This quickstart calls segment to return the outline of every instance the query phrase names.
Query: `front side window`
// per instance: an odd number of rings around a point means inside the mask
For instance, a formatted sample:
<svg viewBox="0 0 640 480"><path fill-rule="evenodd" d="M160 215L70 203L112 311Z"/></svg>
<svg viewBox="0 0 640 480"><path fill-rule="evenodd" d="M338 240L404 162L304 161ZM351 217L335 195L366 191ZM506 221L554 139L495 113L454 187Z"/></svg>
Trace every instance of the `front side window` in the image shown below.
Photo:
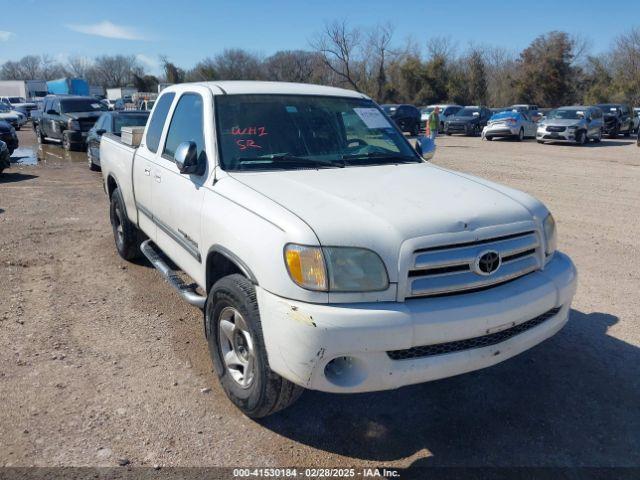
<svg viewBox="0 0 640 480"><path fill-rule="evenodd" d="M181 143L190 141L196 143L198 158L201 162L205 153L203 118L203 99L199 94L191 93L186 93L181 96L173 114L169 128L163 152L163 156L173 160L177 148Z"/></svg>
<svg viewBox="0 0 640 480"><path fill-rule="evenodd" d="M161 96L150 120L146 135L146 145L149 150L154 153L157 152L166 118L176 93L169 92Z"/></svg>
<svg viewBox="0 0 640 480"><path fill-rule="evenodd" d="M421 161L404 137L382 112L375 103L367 99L304 95L264 95L228 95L216 97L216 122L218 133L221 165L226 170L238 171L256 169L262 170L337 167L357 165Z"/></svg>

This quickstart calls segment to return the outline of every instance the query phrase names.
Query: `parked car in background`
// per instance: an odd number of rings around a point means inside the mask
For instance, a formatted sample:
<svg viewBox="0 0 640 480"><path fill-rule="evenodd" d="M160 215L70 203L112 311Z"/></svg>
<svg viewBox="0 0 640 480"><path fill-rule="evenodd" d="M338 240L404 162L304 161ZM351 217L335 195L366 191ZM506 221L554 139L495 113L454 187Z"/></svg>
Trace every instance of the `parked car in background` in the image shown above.
<svg viewBox="0 0 640 480"><path fill-rule="evenodd" d="M537 123L531 119L529 111L525 110L520 111L509 109L502 112L494 113L490 118L487 124L482 131L482 137L490 142L494 138L507 137L516 138L519 142L526 138L535 138L537 129Z"/></svg>
<svg viewBox="0 0 640 480"><path fill-rule="evenodd" d="M120 137L122 127L137 126L145 126L150 112L146 111L132 111L106 112L101 115L89 132L86 139L88 164L91 170L98 170L100 167L100 144L102 136L107 133Z"/></svg>
<svg viewBox="0 0 640 480"><path fill-rule="evenodd" d="M633 132L634 124L631 110L628 105L620 104L597 104L596 106L602 110L604 118L604 123L603 132L611 138L616 138L620 133L627 137Z"/></svg>
<svg viewBox="0 0 640 480"><path fill-rule="evenodd" d="M577 272L570 258L556 250L557 238L554 218L542 203L521 191L426 163L371 99L356 91L306 84L244 81L179 84L162 91L145 129L138 128L142 141L126 143L112 135L104 135L101 144L102 173L116 250L123 259L134 260L142 253L185 301L204 310L204 329L214 370L228 399L249 417L264 417L293 404L304 388L343 394L393 389L486 368L518 355L557 333L567 323L577 283ZM526 362L519 362L523 374L527 373Z"/></svg>
<svg viewBox="0 0 640 480"><path fill-rule="evenodd" d="M538 143L545 143L546 141L563 142L569 142L579 144L586 144L590 139L597 143L601 141L603 133L603 114L601 109L597 107L583 106L567 106L550 111L538 125L536 136Z"/></svg>
<svg viewBox="0 0 640 480"><path fill-rule="evenodd" d="M489 108L482 106L468 106L461 109L446 121L445 120L444 131L446 135L458 134L462 134L470 136L476 136L480 135L483 129L487 124L493 113Z"/></svg>
<svg viewBox="0 0 640 480"><path fill-rule="evenodd" d="M640 108L637 107L633 109L633 126L634 124L633 132L637 134L639 133L640 129Z"/></svg>
<svg viewBox="0 0 640 480"><path fill-rule="evenodd" d="M84 150L88 133L106 107L93 97L84 96L51 95L46 97L43 109L43 113L36 127L36 136L39 142L44 143L50 140L61 142L65 150Z"/></svg>
<svg viewBox="0 0 640 480"><path fill-rule="evenodd" d="M5 97L0 97L0 101L8 105L13 109L18 111L29 117L31 111L37 108L37 105L33 102L28 102L25 98L21 97L9 96L3 96Z"/></svg>
<svg viewBox="0 0 640 480"><path fill-rule="evenodd" d="M430 114L433 112L436 106L439 107L439 122L440 120L439 133L444 132L444 125L445 121L457 113L463 107L459 105L441 104L439 105L430 105L426 107L421 107L420 110L421 115L420 124L421 131L424 132L426 131L426 124Z"/></svg>
<svg viewBox="0 0 640 480"><path fill-rule="evenodd" d="M6 144L10 155L13 154L14 150L19 147L19 142L18 138L16 134L15 128L8 123L0 120L0 140Z"/></svg>
<svg viewBox="0 0 640 480"><path fill-rule="evenodd" d="M0 120L5 121L13 126L18 131L27 120L27 117L22 113L12 109L8 104L4 103L0 103Z"/></svg>
<svg viewBox="0 0 640 480"><path fill-rule="evenodd" d="M542 114L539 109L538 105L532 104L515 104L508 108L514 110L521 112L527 112L530 119L535 122L539 121L542 116Z"/></svg>
<svg viewBox="0 0 640 480"><path fill-rule="evenodd" d="M9 168L10 164L10 154L7 146L4 141L0 140L0 175L7 168Z"/></svg>
<svg viewBox="0 0 640 480"><path fill-rule="evenodd" d="M413 135L418 135L420 132L420 123L421 115L419 110L415 106L406 104L387 104L381 106L385 112L396 124L403 132L408 132Z"/></svg>

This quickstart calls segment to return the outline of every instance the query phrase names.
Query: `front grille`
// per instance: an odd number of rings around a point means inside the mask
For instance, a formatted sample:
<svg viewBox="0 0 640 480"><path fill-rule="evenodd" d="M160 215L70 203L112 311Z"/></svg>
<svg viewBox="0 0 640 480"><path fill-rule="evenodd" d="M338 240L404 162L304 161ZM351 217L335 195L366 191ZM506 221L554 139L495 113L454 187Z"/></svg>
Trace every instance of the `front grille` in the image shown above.
<svg viewBox="0 0 640 480"><path fill-rule="evenodd" d="M546 129L546 131L551 132L564 132L566 129L566 127L562 126L547 126Z"/></svg>
<svg viewBox="0 0 640 480"><path fill-rule="evenodd" d="M408 299L419 297L458 294L499 285L539 269L541 260L539 236L534 230L521 232L463 243L444 245L418 249L413 252L412 262L407 274L407 290L404 296ZM498 253L501 265L489 275L478 273L476 269L476 260L484 253L489 251Z"/></svg>
<svg viewBox="0 0 640 480"><path fill-rule="evenodd" d="M502 331L478 337L468 339L437 344L413 347L409 349L391 351L387 351L387 355L393 360L403 360L421 358L458 352L477 348L481 348L498 344L527 331L539 325L558 314L562 307L556 307L532 319Z"/></svg>
<svg viewBox="0 0 640 480"><path fill-rule="evenodd" d="M449 123L448 128L449 131L466 131L466 124L462 123Z"/></svg>

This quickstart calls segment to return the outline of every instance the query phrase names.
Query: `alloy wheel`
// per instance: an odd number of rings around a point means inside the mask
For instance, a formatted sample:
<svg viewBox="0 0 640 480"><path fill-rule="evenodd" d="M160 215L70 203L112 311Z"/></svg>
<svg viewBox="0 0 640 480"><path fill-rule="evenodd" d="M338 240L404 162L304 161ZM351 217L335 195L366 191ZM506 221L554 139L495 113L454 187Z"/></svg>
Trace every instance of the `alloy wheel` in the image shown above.
<svg viewBox="0 0 640 480"><path fill-rule="evenodd" d="M233 307L229 307L224 308L220 313L219 318L219 330L218 341L221 355L223 359L225 366L231 377L240 387L245 389L250 387L255 377L255 352L253 339L250 333L245 320L240 312Z"/></svg>

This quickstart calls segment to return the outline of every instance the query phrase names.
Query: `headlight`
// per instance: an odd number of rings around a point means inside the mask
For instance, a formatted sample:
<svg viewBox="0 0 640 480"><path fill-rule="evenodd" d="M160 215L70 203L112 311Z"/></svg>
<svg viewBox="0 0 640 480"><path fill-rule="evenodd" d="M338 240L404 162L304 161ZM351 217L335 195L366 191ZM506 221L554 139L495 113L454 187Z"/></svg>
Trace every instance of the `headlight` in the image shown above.
<svg viewBox="0 0 640 480"><path fill-rule="evenodd" d="M312 247L293 244L285 246L285 261L290 275L294 282L304 288L319 291L344 292L360 292L385 290L389 284L386 268L378 255L371 250L353 247Z"/></svg>
<svg viewBox="0 0 640 480"><path fill-rule="evenodd" d="M557 245L557 235L556 224L552 214L549 213L545 219L543 224L545 239L545 252L547 256L551 256L556 251Z"/></svg>
<svg viewBox="0 0 640 480"><path fill-rule="evenodd" d="M16 131L14 127L12 125L10 128L10 133L12 136L16 136Z"/></svg>
<svg viewBox="0 0 640 480"><path fill-rule="evenodd" d="M80 130L80 125L78 121L79 120L71 119L68 122L68 129L71 130Z"/></svg>
<svg viewBox="0 0 640 480"><path fill-rule="evenodd" d="M567 128L570 130L575 130L579 128L579 126L577 125L572 125Z"/></svg>

